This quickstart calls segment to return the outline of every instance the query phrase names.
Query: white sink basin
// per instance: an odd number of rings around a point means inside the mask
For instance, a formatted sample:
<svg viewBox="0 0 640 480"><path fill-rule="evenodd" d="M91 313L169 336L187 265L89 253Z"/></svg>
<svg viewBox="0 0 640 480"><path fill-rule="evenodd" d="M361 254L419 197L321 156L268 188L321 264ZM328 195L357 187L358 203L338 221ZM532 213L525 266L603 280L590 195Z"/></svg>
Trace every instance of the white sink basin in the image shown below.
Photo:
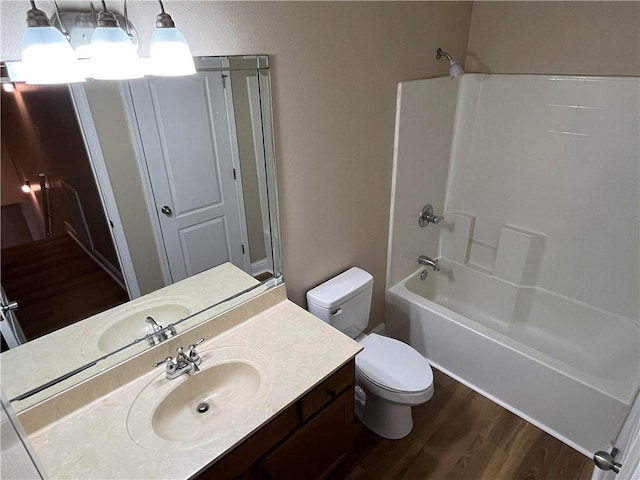
<svg viewBox="0 0 640 480"><path fill-rule="evenodd" d="M231 435L237 434L264 402L273 385L273 369L271 361L258 350L240 346L229 346L200 351L202 362L199 373L186 373L172 380L166 379L164 372L158 375L138 395L129 411L127 419L127 430L132 440L142 447L160 451L172 451L191 448Z"/></svg>
<svg viewBox="0 0 640 480"><path fill-rule="evenodd" d="M152 327L145 319L150 316L159 324L165 327L170 323L174 323L192 313L192 309L188 307L188 299L177 297L168 297L163 299L157 299L131 305L129 304L117 309L101 322L100 326L88 335L82 345L82 353L89 361L108 353L112 352L141 338L154 332Z"/></svg>

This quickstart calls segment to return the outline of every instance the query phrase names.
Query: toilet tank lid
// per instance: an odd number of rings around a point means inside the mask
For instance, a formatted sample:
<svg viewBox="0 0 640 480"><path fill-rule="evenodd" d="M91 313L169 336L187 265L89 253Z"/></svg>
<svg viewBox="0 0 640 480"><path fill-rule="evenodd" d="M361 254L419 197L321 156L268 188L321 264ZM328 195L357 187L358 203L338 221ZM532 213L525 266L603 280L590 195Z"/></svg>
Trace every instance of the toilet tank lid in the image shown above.
<svg viewBox="0 0 640 480"><path fill-rule="evenodd" d="M371 274L357 267L352 268L338 275L307 292L307 302L323 308L332 308L339 305L367 289L373 284L373 278Z"/></svg>

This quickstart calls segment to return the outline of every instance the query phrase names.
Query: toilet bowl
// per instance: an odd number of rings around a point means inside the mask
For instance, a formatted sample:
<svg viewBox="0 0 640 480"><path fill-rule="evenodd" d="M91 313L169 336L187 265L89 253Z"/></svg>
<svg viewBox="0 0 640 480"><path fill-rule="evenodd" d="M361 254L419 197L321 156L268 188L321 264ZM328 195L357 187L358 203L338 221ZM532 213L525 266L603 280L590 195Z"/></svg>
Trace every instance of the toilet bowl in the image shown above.
<svg viewBox="0 0 640 480"><path fill-rule="evenodd" d="M376 334L362 334L368 323L373 287L373 277L363 270L354 267L307 292L308 311L358 341L365 348L356 357L356 382L366 395L363 408L357 410L362 423L380 436L389 439L403 438L411 432L413 425L411 407L428 401L433 395L433 373L427 360L410 346L398 340Z"/></svg>
<svg viewBox="0 0 640 480"><path fill-rule="evenodd" d="M357 340L365 349L356 358L356 381L366 394L365 406L360 419L366 426L379 435L388 439L396 439L403 438L411 432L413 425L411 407L427 402L433 395L433 375L430 365L420 354L407 344L394 339L375 334L371 334Z"/></svg>

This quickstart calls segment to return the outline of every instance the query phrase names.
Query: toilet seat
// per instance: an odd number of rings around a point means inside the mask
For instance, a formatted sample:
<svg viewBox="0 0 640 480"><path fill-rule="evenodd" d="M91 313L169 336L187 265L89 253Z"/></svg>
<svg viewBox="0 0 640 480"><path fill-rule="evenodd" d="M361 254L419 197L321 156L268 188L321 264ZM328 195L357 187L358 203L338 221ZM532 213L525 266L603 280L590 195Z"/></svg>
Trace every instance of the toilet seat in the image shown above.
<svg viewBox="0 0 640 480"><path fill-rule="evenodd" d="M427 360L409 345L395 339L375 334L370 334L358 341L365 349L356 356L356 369L358 374L372 384L388 392L394 392L400 394L422 393L432 389L433 383L433 375L431 367Z"/></svg>

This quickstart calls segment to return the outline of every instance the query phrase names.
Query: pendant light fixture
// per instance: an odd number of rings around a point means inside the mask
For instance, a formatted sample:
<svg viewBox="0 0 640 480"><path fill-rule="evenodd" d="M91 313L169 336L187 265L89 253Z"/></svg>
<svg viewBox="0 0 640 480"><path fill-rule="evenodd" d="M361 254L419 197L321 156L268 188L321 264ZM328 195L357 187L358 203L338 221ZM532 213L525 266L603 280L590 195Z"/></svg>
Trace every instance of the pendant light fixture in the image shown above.
<svg viewBox="0 0 640 480"><path fill-rule="evenodd" d="M144 73L136 51L136 48L128 34L121 28L114 14L107 9L105 1L102 0L103 10L97 13L97 25L91 37L91 77L98 79L108 79L115 80L141 78Z"/></svg>
<svg viewBox="0 0 640 480"><path fill-rule="evenodd" d="M161 0L159 0L161 11L156 20L156 28L151 38L150 51L150 74L158 76L179 76L195 74L196 70L190 49L182 33L176 28L173 20L170 15L165 12L163 4Z"/></svg>
<svg viewBox="0 0 640 480"><path fill-rule="evenodd" d="M27 18L28 27L23 35L22 46L22 62L8 62L8 69L11 80L45 84L79 82L89 78L115 80L140 78L147 74L159 76L180 76L196 74L196 70L190 49L182 33L177 29L171 16L165 12L163 2L159 0L161 10L156 19L156 28L152 35L150 45L150 59L143 61L138 57L136 28L127 19L127 0L124 3L124 17L108 10L105 1L101 0L102 10L95 14L92 2L92 12L58 11L56 0L52 0L57 13L49 20L44 12L36 8L34 0L30 0L32 8L28 11Z"/></svg>
<svg viewBox="0 0 640 480"><path fill-rule="evenodd" d="M38 84L72 83L84 81L84 77L80 72L78 61L72 48L65 36L58 30L51 26L45 13L36 7L34 0L30 0L31 8L27 13L27 23L28 27L23 34L21 45L23 67L27 83Z"/></svg>

